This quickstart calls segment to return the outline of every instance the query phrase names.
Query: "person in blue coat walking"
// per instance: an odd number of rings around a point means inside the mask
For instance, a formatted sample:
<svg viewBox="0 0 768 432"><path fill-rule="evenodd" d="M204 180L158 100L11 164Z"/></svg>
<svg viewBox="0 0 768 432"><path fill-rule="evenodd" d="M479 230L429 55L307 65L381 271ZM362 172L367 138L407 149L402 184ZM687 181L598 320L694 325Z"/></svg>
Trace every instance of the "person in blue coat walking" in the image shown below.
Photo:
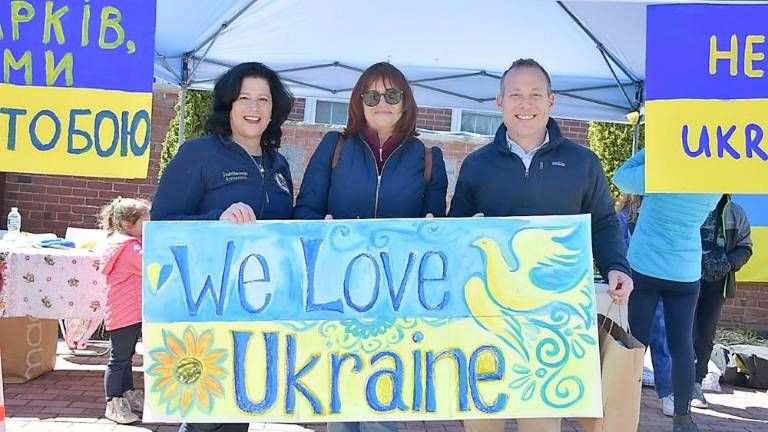
<svg viewBox="0 0 768 432"><path fill-rule="evenodd" d="M294 211L295 219L322 219L417 218L431 215L437 217L445 216L446 206L447 176L441 150L436 147L428 148L416 136L416 103L405 76L390 63L377 63L367 69L358 80L351 94L348 123L343 133L331 132L325 135L310 160L304 176ZM329 432L397 432L397 422L347 422L327 424Z"/></svg>
<svg viewBox="0 0 768 432"><path fill-rule="evenodd" d="M705 219L720 199L721 194L645 194L645 150L641 150L621 166L614 175L613 182L625 193L644 196L642 207L629 247L628 255L635 287L629 302L629 320L634 336L647 347L650 341L655 312L660 298L663 302L666 328L672 362L672 384L674 396L673 432L697 432L698 428L692 420L690 412L690 402L694 381L694 357L692 337L693 321L700 288L702 250L700 228Z"/></svg>

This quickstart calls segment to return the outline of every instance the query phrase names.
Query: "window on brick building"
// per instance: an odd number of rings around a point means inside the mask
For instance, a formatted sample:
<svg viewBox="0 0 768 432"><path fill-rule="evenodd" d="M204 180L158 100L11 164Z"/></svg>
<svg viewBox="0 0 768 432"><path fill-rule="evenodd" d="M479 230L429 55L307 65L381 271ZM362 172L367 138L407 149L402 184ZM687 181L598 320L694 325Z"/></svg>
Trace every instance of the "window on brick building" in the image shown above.
<svg viewBox="0 0 768 432"><path fill-rule="evenodd" d="M494 135L496 131L503 121L501 114L497 113L461 110L459 126L459 131L468 132L483 135Z"/></svg>
<svg viewBox="0 0 768 432"><path fill-rule="evenodd" d="M328 101L317 100L315 107L315 115L313 121L315 123L320 123L338 125L346 125L348 118L348 108L349 104L344 102Z"/></svg>

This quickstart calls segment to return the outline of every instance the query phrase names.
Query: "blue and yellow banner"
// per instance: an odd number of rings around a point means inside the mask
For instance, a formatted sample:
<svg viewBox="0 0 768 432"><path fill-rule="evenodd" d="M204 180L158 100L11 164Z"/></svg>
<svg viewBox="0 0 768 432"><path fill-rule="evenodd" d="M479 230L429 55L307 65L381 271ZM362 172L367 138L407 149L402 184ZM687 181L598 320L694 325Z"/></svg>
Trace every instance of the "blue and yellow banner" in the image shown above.
<svg viewBox="0 0 768 432"><path fill-rule="evenodd" d="M647 9L646 100L645 104L647 161L646 191L650 193L676 192L687 193L705 193L722 192L751 194L768 193L768 88L767 34L765 23L768 18L768 5L683 5L649 5Z"/></svg>
<svg viewBox="0 0 768 432"><path fill-rule="evenodd" d="M12 0L0 3L0 54L2 58L0 89L0 171L125 178L146 178L150 152L151 118L156 0L84 1Z"/></svg>
<svg viewBox="0 0 768 432"><path fill-rule="evenodd" d="M303 422L369 420L420 420L527 417L601 417L602 408L589 216L557 217L279 222L267 222L244 226L217 222L151 222L145 225L144 265L145 421L233 422L238 421Z"/></svg>
<svg viewBox="0 0 768 432"><path fill-rule="evenodd" d="M732 200L741 206L744 210L751 227L751 237L753 244L753 254L747 263L736 275L738 281L749 282L768 282L768 195L735 195Z"/></svg>

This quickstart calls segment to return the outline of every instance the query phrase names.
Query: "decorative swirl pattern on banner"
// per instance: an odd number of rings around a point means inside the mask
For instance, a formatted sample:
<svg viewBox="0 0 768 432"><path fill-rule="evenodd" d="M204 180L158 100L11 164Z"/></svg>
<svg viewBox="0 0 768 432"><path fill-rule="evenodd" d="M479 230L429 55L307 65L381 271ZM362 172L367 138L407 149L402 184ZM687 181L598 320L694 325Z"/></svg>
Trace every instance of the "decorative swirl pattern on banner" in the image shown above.
<svg viewBox="0 0 768 432"><path fill-rule="evenodd" d="M338 321L330 321L324 322L319 326L318 334L328 339L326 343L327 347L338 346L354 351L359 350L368 354L398 343L405 338L405 331L416 327L418 321L411 319L402 319L398 320L391 318L387 319L358 319Z"/></svg>

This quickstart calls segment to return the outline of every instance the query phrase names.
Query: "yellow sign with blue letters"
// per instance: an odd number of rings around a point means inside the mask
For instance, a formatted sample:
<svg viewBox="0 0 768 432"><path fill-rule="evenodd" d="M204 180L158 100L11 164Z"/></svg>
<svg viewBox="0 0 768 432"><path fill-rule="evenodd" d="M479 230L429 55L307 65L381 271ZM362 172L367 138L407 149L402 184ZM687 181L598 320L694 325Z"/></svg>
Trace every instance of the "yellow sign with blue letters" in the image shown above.
<svg viewBox="0 0 768 432"><path fill-rule="evenodd" d="M80 1L13 0L0 2L0 135L0 171L121 178L146 178L150 152L155 22L155 0L116 1L111 3Z"/></svg>
<svg viewBox="0 0 768 432"><path fill-rule="evenodd" d="M768 5L704 4L648 5L645 106L647 161L646 192L651 193L732 193L749 194L768 193L768 90L766 28L765 23L768 18Z"/></svg>
<svg viewBox="0 0 768 432"><path fill-rule="evenodd" d="M527 417L600 417L602 412L589 216L555 216L551 217L261 222L247 226L216 222L151 222L145 225L144 264L145 421L234 422L264 421L286 422L378 420L420 420Z"/></svg>

